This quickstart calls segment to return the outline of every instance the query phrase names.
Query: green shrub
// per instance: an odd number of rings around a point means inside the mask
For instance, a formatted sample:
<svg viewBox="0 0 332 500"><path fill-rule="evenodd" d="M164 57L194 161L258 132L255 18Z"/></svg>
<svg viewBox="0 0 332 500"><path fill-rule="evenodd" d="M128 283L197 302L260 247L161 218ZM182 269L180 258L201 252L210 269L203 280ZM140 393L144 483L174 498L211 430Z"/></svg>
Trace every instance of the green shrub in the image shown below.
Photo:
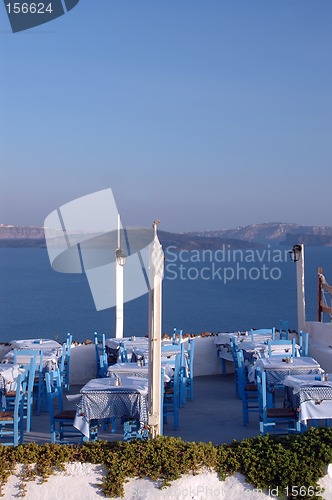
<svg viewBox="0 0 332 500"><path fill-rule="evenodd" d="M322 498L317 482L326 472L327 465L332 462L332 429L328 428L311 429L303 435L257 437L222 445L214 446L210 443L184 442L181 438L159 437L151 441L113 442L99 441L82 445L38 445L34 443L19 446L15 448L0 446L0 493L3 497L3 488L18 463L23 465L20 475L21 482L20 495L25 496L27 481L36 479L43 483L54 471L64 469L64 464L70 462L79 462L104 465L108 472L99 485L106 497L124 496L124 483L133 477L146 478L157 481L161 488L169 486L171 482L188 473L197 474L203 466L219 474L221 480L237 472L242 473L255 488L268 492L277 490L280 498L309 500Z"/></svg>

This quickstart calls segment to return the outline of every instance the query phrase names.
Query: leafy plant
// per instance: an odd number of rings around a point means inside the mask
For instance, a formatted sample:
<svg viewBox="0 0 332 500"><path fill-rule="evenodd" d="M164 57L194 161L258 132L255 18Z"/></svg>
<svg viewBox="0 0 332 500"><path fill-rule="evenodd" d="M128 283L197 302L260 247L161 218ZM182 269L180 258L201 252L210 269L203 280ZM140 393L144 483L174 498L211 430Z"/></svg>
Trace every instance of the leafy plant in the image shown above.
<svg viewBox="0 0 332 500"><path fill-rule="evenodd" d="M322 498L317 482L326 472L327 465L332 462L332 429L328 428L311 429L302 435L256 437L222 445L215 446L209 443L184 442L181 438L167 437L159 437L151 441L135 440L131 442L112 442L100 441L78 445L38 445L34 443L19 446L15 448L0 446L0 495L3 495L3 488L18 464L22 464L19 476L21 481L20 496L25 496L27 482L36 479L41 483L57 470L64 469L64 464L70 462L79 462L104 465L108 472L101 482L100 487L106 497L124 496L124 483L133 477L148 478L159 482L161 488L167 487L175 480L188 473L197 474L204 467L217 472L222 480L237 472L243 474L254 487L266 492L277 491L280 498L288 499L299 498L306 500Z"/></svg>

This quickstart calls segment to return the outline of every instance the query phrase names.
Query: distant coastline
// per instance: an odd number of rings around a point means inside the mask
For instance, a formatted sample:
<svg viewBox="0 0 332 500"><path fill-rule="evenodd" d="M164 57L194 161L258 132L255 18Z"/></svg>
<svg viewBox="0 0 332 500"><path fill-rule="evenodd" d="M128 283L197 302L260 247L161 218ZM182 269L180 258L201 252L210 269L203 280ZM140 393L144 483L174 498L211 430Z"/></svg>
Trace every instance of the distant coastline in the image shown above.
<svg viewBox="0 0 332 500"><path fill-rule="evenodd" d="M291 246L295 243L302 243L308 246L315 246L332 247L332 226L306 226L289 223L278 223L274 222L242 226L232 229L224 229L212 231L177 233L159 231L159 237L164 248L171 246L180 249L190 250L217 249L224 245L230 248L257 248L267 245L284 245ZM0 248L46 248L44 233L44 228L40 226L19 226L0 224Z"/></svg>

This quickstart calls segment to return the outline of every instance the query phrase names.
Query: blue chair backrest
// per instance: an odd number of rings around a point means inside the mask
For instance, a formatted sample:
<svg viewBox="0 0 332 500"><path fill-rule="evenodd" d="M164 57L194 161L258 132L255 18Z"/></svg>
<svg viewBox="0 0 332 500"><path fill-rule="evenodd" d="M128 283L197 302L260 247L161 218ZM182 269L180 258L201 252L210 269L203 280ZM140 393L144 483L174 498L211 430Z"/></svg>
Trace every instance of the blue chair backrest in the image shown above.
<svg viewBox="0 0 332 500"><path fill-rule="evenodd" d="M300 331L299 335L300 353L301 356L308 356L308 348L309 334L306 332Z"/></svg>
<svg viewBox="0 0 332 500"><path fill-rule="evenodd" d="M258 367L256 370L256 378L257 384L258 398L260 411L266 415L267 405L266 383L266 375L264 371L261 371Z"/></svg>
<svg viewBox="0 0 332 500"><path fill-rule="evenodd" d="M36 369L37 369L36 362L36 357L31 357L29 366L26 369L28 381L28 390L27 388L28 393L28 397L32 397L33 395L33 389L35 377Z"/></svg>
<svg viewBox="0 0 332 500"><path fill-rule="evenodd" d="M20 411L22 417L23 408L23 404L26 391L27 381L27 372L23 373L25 374L21 374L17 377L16 382L17 386L16 387L16 393L15 395L14 410L16 416Z"/></svg>
<svg viewBox="0 0 332 500"><path fill-rule="evenodd" d="M286 338L284 339L288 340L289 336L289 326L288 321L280 320L279 323L279 329L280 335L279 333L280 339Z"/></svg>
<svg viewBox="0 0 332 500"><path fill-rule="evenodd" d="M67 344L65 341L62 345L62 352L60 364L59 368L62 375L64 372L65 362L66 358Z"/></svg>
<svg viewBox="0 0 332 500"><path fill-rule="evenodd" d="M29 365L31 358L35 358L37 371L38 371L42 372L43 368L43 350L25 349L21 349L23 350L14 350L14 364L25 365L25 366Z"/></svg>
<svg viewBox="0 0 332 500"><path fill-rule="evenodd" d="M61 376L59 370L56 370L52 372L46 372L45 375L46 388L47 398L49 403L48 406L48 410L52 419L54 418L54 412L53 401L57 399L58 408L57 406L57 411L61 412L63 410L62 393Z"/></svg>
<svg viewBox="0 0 332 500"><path fill-rule="evenodd" d="M233 358L234 366L238 365L237 364L237 354L236 354L239 349L238 342L236 338L237 337L230 337L230 341L231 353Z"/></svg>
<svg viewBox="0 0 332 500"><path fill-rule="evenodd" d="M243 396L247 382L247 381L244 358L243 351L239 348L236 352L236 356L237 360L236 367L238 377L239 391L239 395L241 399L245 396Z"/></svg>
<svg viewBox="0 0 332 500"><path fill-rule="evenodd" d="M289 356L293 357L296 355L295 350L295 339L291 339L293 340L268 340L268 356L277 356L281 357L281 356L285 357Z"/></svg>
<svg viewBox="0 0 332 500"><path fill-rule="evenodd" d="M190 338L188 341L188 350L187 350L189 365L190 372L193 373L194 354L195 350L195 340L194 338Z"/></svg>
<svg viewBox="0 0 332 500"><path fill-rule="evenodd" d="M107 376L108 364L107 358L107 354L105 353L106 354L101 354L99 359L101 360L99 362L100 366L100 376L103 378Z"/></svg>
<svg viewBox="0 0 332 500"><path fill-rule="evenodd" d="M128 362L128 358L127 351L125 343L121 342L120 343L120 348L119 352L120 358L122 363L124 363Z"/></svg>
<svg viewBox="0 0 332 500"><path fill-rule="evenodd" d="M183 333L182 329L180 329L174 328L172 338L172 344L176 345L181 343L182 341L182 337Z"/></svg>

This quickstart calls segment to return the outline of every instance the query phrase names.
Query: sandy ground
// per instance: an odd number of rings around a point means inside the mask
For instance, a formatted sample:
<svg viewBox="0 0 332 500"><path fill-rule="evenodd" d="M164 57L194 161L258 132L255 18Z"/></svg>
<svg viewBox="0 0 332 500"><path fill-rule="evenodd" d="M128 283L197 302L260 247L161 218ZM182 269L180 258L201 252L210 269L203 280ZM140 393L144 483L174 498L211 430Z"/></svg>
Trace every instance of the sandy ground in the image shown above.
<svg viewBox="0 0 332 500"><path fill-rule="evenodd" d="M220 481L216 473L205 471L196 476L185 475L180 479L173 482L171 486L162 490L158 489L158 483L148 480L132 479L125 484L125 500L207 500L211 499L258 500L278 498L278 490L271 490L264 493L257 490L246 482L244 477L239 474L230 477L225 481ZM105 498L98 485L104 473L103 467L99 465L73 463L66 465L66 472L59 472L49 478L45 484L39 484L35 481L27 483L25 499L30 500L53 500L57 499L74 500L85 500ZM16 476L12 475L3 490L5 499L20 497L20 482ZM328 468L326 476L320 480L319 485L325 488L323 498L327 500L332 499L332 464Z"/></svg>

